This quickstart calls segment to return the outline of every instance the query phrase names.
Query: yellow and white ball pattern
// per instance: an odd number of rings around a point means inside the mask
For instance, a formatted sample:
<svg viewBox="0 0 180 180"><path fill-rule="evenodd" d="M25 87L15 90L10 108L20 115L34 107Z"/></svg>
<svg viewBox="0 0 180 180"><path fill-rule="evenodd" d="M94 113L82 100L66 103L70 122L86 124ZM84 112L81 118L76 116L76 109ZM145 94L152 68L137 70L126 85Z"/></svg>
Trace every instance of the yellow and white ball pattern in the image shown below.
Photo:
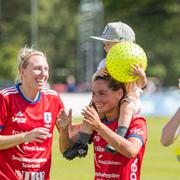
<svg viewBox="0 0 180 180"><path fill-rule="evenodd" d="M137 77L133 76L130 75L130 71L131 69L130 65L138 64L142 64L142 65L145 71L146 70L147 64L147 59L146 55L144 51L138 44L125 41L123 42L121 42L113 46L109 51L106 57L106 68L109 74L116 80L124 83L131 82L137 79Z"/></svg>

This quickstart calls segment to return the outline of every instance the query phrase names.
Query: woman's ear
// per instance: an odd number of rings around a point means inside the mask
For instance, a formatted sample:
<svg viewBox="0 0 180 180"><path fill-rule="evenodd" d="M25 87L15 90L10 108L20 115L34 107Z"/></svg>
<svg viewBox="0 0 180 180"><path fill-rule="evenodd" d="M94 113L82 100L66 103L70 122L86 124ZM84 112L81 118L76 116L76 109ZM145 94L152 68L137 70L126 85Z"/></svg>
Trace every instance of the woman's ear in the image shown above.
<svg viewBox="0 0 180 180"><path fill-rule="evenodd" d="M22 68L19 68L19 80L23 80L23 76L24 72Z"/></svg>
<svg viewBox="0 0 180 180"><path fill-rule="evenodd" d="M124 94L123 93L123 89L119 89L117 92L117 96L118 100L122 100L120 99L122 98Z"/></svg>

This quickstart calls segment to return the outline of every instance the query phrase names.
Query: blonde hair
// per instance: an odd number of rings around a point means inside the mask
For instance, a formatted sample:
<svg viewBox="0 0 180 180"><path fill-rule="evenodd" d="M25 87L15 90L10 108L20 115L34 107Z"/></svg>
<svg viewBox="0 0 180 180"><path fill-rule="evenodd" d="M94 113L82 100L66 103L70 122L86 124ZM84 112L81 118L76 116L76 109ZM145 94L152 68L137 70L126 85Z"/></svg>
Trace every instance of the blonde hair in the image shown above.
<svg viewBox="0 0 180 180"><path fill-rule="evenodd" d="M28 63L28 61L27 61L31 56L36 55L40 55L46 58L46 56L43 52L36 50L32 48L29 48L25 47L21 49L18 54L18 66L19 70L21 68L26 68Z"/></svg>
<svg viewBox="0 0 180 180"><path fill-rule="evenodd" d="M46 58L46 57L45 53L42 52L34 49L31 47L32 48L25 47L21 49L20 50L18 54L18 71L22 68L23 69L25 69L27 67L28 63L28 59L34 55L40 55ZM20 77L18 72L18 75L19 76L17 76L15 81L18 82L20 82Z"/></svg>

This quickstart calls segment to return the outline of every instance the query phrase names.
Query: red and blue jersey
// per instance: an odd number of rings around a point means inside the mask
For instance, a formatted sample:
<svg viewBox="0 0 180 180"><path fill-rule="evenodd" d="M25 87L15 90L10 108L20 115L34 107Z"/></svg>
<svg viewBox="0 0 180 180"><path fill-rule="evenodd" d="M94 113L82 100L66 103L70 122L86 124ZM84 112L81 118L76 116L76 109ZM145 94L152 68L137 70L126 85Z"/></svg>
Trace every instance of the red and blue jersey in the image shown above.
<svg viewBox="0 0 180 180"><path fill-rule="evenodd" d="M49 129L50 136L45 140L41 143L35 142L28 143L24 143L8 149L0 150L0 157L1 161L0 170L0 179L3 180L31 180L29 179L38 180L48 180L51 162L51 151L53 135L53 131L60 108L64 108L63 104L57 92L47 89L42 90L34 101L27 100L23 95L19 88L19 85L17 85L0 91L0 135L13 135L33 130L34 128L43 127Z"/></svg>
<svg viewBox="0 0 180 180"><path fill-rule="evenodd" d="M98 133L95 133L93 140L94 150L95 158L94 156L95 172L95 180L139 180L140 178L140 172L144 153L146 145L147 137L147 131L146 120L142 117L136 117L132 119L131 123L125 138L127 139L131 137L133 137L137 138L142 142L142 146L141 149L135 158L128 158L119 153L114 154L110 152L106 152L104 147L108 144L107 143ZM112 130L115 131L115 129L117 129L118 124L118 120L115 120L109 123L106 119L101 121Z"/></svg>

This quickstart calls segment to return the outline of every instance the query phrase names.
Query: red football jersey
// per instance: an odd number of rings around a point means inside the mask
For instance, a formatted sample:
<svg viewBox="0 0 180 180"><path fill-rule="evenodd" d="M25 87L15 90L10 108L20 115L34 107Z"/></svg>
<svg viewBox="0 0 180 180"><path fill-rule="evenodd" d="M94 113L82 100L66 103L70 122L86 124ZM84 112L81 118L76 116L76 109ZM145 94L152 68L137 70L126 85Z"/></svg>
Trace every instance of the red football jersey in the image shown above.
<svg viewBox="0 0 180 180"><path fill-rule="evenodd" d="M0 135L12 135L28 131L38 127L44 127L49 129L50 134L48 138L41 143L34 142L28 143L24 143L8 149L4 150L0 150L0 157L1 161L0 170L0 179L3 180L48 180L51 162L51 151L53 135L53 131L56 120L60 109L64 107L62 102L58 94L54 91L47 89L42 90L34 101L30 101L24 97L19 88L19 84L10 88L5 89L0 92Z"/></svg>
<svg viewBox="0 0 180 180"><path fill-rule="evenodd" d="M140 139L142 142L142 147L140 151L135 158L130 159L126 157L119 153L112 154L111 152L106 152L104 148L106 146L107 142L97 133L95 133L93 140L94 150L95 158L94 156L95 172L95 180L139 180L140 178L140 171L144 153L146 145L147 137L147 133L146 120L141 117L137 117L132 119L131 123L125 138L127 139L131 137L135 137ZM101 121L107 126L114 131L117 128L118 124L118 120L114 120L113 122L109 122L106 120Z"/></svg>

